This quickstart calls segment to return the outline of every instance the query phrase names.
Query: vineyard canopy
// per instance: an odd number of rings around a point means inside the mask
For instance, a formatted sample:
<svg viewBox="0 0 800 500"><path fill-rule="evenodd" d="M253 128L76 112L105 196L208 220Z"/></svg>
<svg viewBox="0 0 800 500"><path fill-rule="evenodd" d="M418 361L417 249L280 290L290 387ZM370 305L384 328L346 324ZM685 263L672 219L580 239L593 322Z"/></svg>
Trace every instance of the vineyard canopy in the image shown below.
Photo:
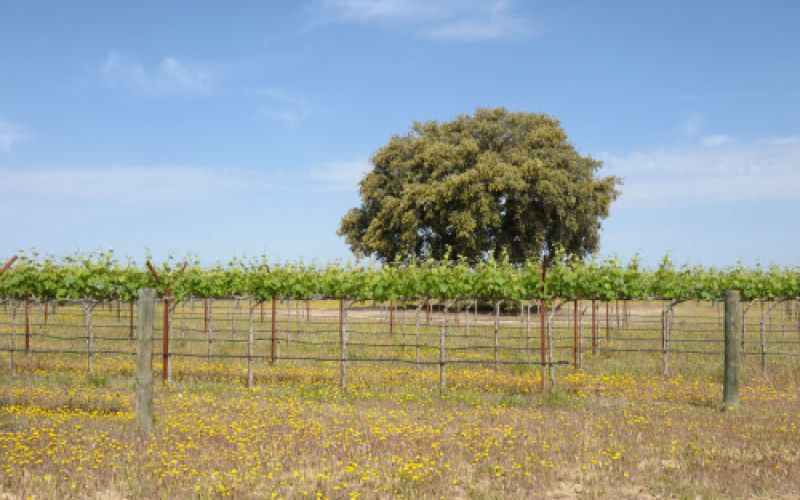
<svg viewBox="0 0 800 500"><path fill-rule="evenodd" d="M416 261L400 264L351 263L322 265L290 262L268 264L266 258L238 259L211 267L204 267L189 259L180 261L172 259L157 267L159 281L144 266L121 262L108 251L60 258L22 255L15 265L0 276L0 299L49 301L75 299L132 301L140 288L151 287L163 294L166 290L179 301L191 296L205 298L248 297L261 301L275 297L305 299L318 296L364 300L467 299L519 300L548 298L613 300L618 299L719 299L727 288L740 290L744 300L794 298L800 297L800 267L754 267L706 268L699 266L676 266L666 257L657 269L643 269L635 258L626 264L615 259L583 262L556 259L549 267L544 282L538 262L521 266L491 259L470 267L463 261Z"/></svg>

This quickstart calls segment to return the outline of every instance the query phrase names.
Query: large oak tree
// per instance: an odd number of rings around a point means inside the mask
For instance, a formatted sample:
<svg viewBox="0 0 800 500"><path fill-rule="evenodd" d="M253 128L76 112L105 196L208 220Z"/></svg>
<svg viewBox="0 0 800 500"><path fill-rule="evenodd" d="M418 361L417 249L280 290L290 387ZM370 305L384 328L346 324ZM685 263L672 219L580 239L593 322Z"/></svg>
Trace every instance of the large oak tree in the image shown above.
<svg viewBox="0 0 800 500"><path fill-rule="evenodd" d="M575 256L582 257L598 249L601 222L609 213L610 204L618 194L616 187L621 181L615 177L597 177L601 162L578 153L557 120L545 114L510 112L503 108L477 109L474 115L462 115L449 122L415 122L408 134L394 137L371 158L374 167L360 182L361 206L350 210L342 219L339 231L354 252L388 261L409 256L441 258L463 256L473 262L506 254L513 263L549 257L558 249Z"/></svg>

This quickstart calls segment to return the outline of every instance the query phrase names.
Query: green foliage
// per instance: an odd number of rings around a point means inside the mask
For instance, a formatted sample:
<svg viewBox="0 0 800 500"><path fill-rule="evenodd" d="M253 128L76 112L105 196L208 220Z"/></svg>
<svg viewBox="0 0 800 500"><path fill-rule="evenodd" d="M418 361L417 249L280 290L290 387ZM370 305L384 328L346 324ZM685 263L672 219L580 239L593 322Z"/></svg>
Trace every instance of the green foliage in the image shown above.
<svg viewBox="0 0 800 500"><path fill-rule="evenodd" d="M543 281L540 264L536 262L521 266L511 264L507 258L485 260L469 267L465 259L413 260L384 265L351 263L320 266L298 262L269 264L266 259L233 259L225 265L203 268L195 261L170 259L157 268L163 284L159 287L148 271L132 263L121 264L110 251L59 257L22 254L13 267L0 276L0 299L29 300L132 300L142 287L154 287L162 294L171 286L173 297L180 301L192 296L208 298L248 297L263 302L274 297L304 299L318 295L333 298L386 301L427 299L448 300L469 298L493 301L550 298L613 299L720 299L725 289L740 289L743 300L791 298L800 297L800 269L737 265L727 269L705 268L698 266L676 266L667 255L656 270L642 270L636 257L625 265L616 259L582 261L560 255L554 257Z"/></svg>
<svg viewBox="0 0 800 500"><path fill-rule="evenodd" d="M571 255L582 257L598 249L600 221L608 216L609 206L617 195L618 178L612 177L598 178L594 176L602 163L587 156L581 156L568 140L558 121L544 114L516 113L498 109L477 109L475 115L463 115L451 121L415 123L407 135L394 137L372 157L374 168L362 181L360 187L362 205L349 211L342 219L339 231L354 251L388 262L407 255L444 260L448 255L465 257L474 263L491 256L500 261L505 254L511 262L520 264L543 255L553 256L559 248Z"/></svg>

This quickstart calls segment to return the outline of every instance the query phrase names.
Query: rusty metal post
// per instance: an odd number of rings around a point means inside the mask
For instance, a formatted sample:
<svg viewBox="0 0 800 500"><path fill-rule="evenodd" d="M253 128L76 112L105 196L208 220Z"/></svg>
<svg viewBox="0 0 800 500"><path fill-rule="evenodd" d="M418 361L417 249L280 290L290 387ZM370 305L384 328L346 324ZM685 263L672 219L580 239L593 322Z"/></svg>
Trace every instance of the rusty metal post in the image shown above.
<svg viewBox="0 0 800 500"><path fill-rule="evenodd" d="M49 302L45 300L44 305L44 318L43 322L45 326L47 325L48 321L49 305Z"/></svg>
<svg viewBox="0 0 800 500"><path fill-rule="evenodd" d="M0 275L4 273L6 271L15 263L18 258L16 255L14 255L6 261L4 265L0 268Z"/></svg>
<svg viewBox="0 0 800 500"><path fill-rule="evenodd" d="M204 298L204 332L208 332L208 327L209 307L208 298Z"/></svg>

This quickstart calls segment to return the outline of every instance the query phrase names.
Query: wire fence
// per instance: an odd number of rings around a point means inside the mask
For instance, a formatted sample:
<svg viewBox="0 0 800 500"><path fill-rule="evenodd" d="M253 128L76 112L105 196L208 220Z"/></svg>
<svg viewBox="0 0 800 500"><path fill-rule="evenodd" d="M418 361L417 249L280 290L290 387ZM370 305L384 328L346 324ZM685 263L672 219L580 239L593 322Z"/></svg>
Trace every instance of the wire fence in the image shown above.
<svg viewBox="0 0 800 500"><path fill-rule="evenodd" d="M285 363L338 365L343 386L347 364L439 366L441 389L445 389L447 365L505 367L516 365L531 370L541 387L556 384L556 369L581 369L600 359L630 362L646 360L666 376L711 359L721 363L724 347L722 303L704 302L554 300L547 303L509 300L490 303L474 300L373 303L332 300L277 300L259 303L247 298L211 299L194 298L178 303L159 301L155 327L156 363L165 381L175 378L210 377L246 377L251 384L262 367ZM136 354L136 304L123 303L4 301L0 309L0 368L14 374L30 370L48 371L63 368L133 374ZM775 302L750 302L742 305L741 353L766 376L773 365L800 357L800 302L794 299ZM175 369L174 359L187 361Z"/></svg>

